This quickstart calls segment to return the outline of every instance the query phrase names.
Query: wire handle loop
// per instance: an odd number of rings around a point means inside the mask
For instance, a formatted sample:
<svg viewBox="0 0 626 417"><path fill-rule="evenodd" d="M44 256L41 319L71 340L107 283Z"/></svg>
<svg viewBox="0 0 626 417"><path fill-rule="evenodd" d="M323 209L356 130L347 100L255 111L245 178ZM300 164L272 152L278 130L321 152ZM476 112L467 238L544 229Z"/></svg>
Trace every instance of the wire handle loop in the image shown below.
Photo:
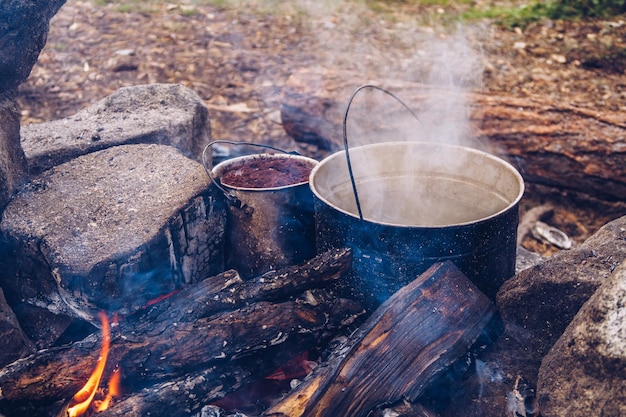
<svg viewBox="0 0 626 417"><path fill-rule="evenodd" d="M347 135L347 123L349 111L352 103L356 95L362 90L368 88L374 89L382 92L390 96L400 103L417 121L421 123L421 121L417 115L397 96L393 93L381 87L370 84L364 84L355 89L350 97L344 114L343 123L343 138L344 146L348 168L353 191L358 212L360 220L363 220L363 214L353 173L352 166L349 154L349 149Z"/></svg>
<svg viewBox="0 0 626 417"><path fill-rule="evenodd" d="M225 140L216 140L208 143L204 148L201 156L202 158L202 164L212 183L222 192L232 206L242 209L241 208L245 209L247 207L242 207L242 202L234 195L228 192L220 182L214 176L212 172L212 163L207 168L206 154L207 150L215 144L222 143L233 145L244 145L260 147L277 151L282 153L289 154L298 155L298 153L294 151L287 151L268 145L249 142L241 142Z"/></svg>

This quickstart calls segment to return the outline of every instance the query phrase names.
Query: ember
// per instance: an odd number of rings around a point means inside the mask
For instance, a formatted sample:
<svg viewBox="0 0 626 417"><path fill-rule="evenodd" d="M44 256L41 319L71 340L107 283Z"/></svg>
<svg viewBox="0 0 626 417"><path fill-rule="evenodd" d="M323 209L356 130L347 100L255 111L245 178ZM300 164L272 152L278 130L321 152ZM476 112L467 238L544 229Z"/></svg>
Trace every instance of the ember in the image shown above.
<svg viewBox="0 0 626 417"><path fill-rule="evenodd" d="M107 409L113 397L119 395L120 373L118 369L114 372L109 382L106 397L102 400L95 400L96 394L102 392L99 389L100 382L105 368L110 347L111 335L109 322L105 312L101 312L100 317L102 325L102 344L96 368L94 370L85 385L73 396L71 404L76 403L67 409L65 415L68 417L76 417L84 415L91 409L100 412Z"/></svg>

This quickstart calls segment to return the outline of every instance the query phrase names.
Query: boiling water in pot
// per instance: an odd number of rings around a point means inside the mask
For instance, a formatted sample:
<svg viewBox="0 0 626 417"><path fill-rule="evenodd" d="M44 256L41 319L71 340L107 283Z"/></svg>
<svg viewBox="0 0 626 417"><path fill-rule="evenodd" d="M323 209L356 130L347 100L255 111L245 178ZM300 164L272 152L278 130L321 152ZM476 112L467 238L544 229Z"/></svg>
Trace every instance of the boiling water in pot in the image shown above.
<svg viewBox="0 0 626 417"><path fill-rule="evenodd" d="M388 177L379 176L360 180L357 184L361 206L364 218L375 222L411 226L432 227L466 223L478 220L490 216L503 210L510 204L510 200L495 190L486 188L483 184L473 183L466 178L461 178L427 175ZM349 181L335 186L326 197L334 204L353 214L358 215L352 187Z"/></svg>
<svg viewBox="0 0 626 417"><path fill-rule="evenodd" d="M359 201L364 219L374 222L400 226L429 227L438 227L471 223L500 213L519 200L523 187L521 178L517 172L505 162L491 155L473 149L427 143L393 142L353 148L350 153ZM344 152L340 152L326 159L318 170L314 170L312 184L317 195L328 204L352 216L359 216L353 189Z"/></svg>

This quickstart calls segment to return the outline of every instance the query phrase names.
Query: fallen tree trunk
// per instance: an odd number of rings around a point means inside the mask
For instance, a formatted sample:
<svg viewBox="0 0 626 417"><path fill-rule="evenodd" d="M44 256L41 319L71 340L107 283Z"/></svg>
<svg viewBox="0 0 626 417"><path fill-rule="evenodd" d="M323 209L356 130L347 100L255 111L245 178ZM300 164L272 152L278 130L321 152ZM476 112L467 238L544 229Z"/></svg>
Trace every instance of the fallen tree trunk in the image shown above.
<svg viewBox="0 0 626 417"><path fill-rule="evenodd" d="M318 368L295 390L268 410L263 416L282 417L336 417L354 417L367 416L378 405L395 402L405 399L413 401L420 396L428 385L452 363L466 352L478 337L492 317L495 310L491 302L450 262L436 264L408 285L397 292L377 309L359 329L344 348L323 367Z"/></svg>
<svg viewBox="0 0 626 417"><path fill-rule="evenodd" d="M626 167L623 162L626 155L626 114L599 112L562 103L549 102L539 98L521 98L499 95L453 91L415 83L396 80L359 81L358 74L321 69L312 70L308 69L293 73L285 86L281 114L284 128L296 141L318 149L323 157L327 152L343 149L342 122L348 99L355 88L368 82L386 89L395 94L415 112L423 122L417 122L393 100L378 93L375 97L362 96L354 100L354 109L348 123L350 141L351 146L357 146L367 136L376 141L417 137L422 140L443 140L444 136L453 136L463 144L479 147L499 155L512 162L528 181L568 188L610 200L626 198ZM370 106L357 120L359 105ZM469 136L477 139L468 143Z"/></svg>
<svg viewBox="0 0 626 417"><path fill-rule="evenodd" d="M161 302L167 307L157 305L143 317L134 317L113 328L106 377L118 364L123 370L126 384L178 377L188 371L209 367L215 363L224 363L235 357L284 343L292 336L298 336L294 342L305 344L330 334L362 314L362 308L346 300L335 300L321 293L308 292L300 299L277 303L256 300L258 296L282 294L285 299L295 293L302 292L308 287L318 286L327 279L336 279L349 267L351 258L349 250L339 250L325 253L300 266L268 273L256 280L236 284L221 292L213 293L208 290L212 285L193 285ZM51 401L72 396L88 378L96 363L101 339L100 334L93 334L85 339L67 346L41 351L30 357L5 367L0 373L0 400L9 401ZM221 300L218 309L209 300L218 300L229 293L235 302ZM252 297L250 305L243 306L247 301L237 295L246 294ZM220 312L226 305L231 309ZM309 347L299 346L303 351Z"/></svg>

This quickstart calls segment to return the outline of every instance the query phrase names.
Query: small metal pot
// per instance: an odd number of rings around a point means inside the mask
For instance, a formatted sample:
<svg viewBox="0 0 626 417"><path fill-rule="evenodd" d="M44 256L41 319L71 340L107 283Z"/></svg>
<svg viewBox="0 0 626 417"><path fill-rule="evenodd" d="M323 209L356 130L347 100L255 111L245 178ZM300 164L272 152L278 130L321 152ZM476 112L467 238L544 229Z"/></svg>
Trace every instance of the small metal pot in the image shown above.
<svg viewBox="0 0 626 417"><path fill-rule="evenodd" d="M373 309L436 262L450 260L489 297L493 298L501 284L514 274L519 203L524 191L523 179L513 166L494 156L471 148L422 142L388 142L357 147L338 152L322 160L312 171L309 182L315 199L318 252L333 247L350 247L354 251L353 273L342 289L364 302L367 308Z"/></svg>
<svg viewBox="0 0 626 417"><path fill-rule="evenodd" d="M225 234L225 267L236 269L243 278L252 278L271 270L299 263L315 256L315 228L313 196L307 181L276 187L260 188L228 185L221 182L220 177L229 170L240 168L262 159L292 159L300 161L312 168L317 165L318 161L295 154L285 152L269 146L242 142L214 141L207 148L213 144L226 142L231 144L259 146L280 151L281 153L266 153L242 156L226 160L209 169L205 164L205 168L213 183L222 191L228 202L227 223Z"/></svg>

